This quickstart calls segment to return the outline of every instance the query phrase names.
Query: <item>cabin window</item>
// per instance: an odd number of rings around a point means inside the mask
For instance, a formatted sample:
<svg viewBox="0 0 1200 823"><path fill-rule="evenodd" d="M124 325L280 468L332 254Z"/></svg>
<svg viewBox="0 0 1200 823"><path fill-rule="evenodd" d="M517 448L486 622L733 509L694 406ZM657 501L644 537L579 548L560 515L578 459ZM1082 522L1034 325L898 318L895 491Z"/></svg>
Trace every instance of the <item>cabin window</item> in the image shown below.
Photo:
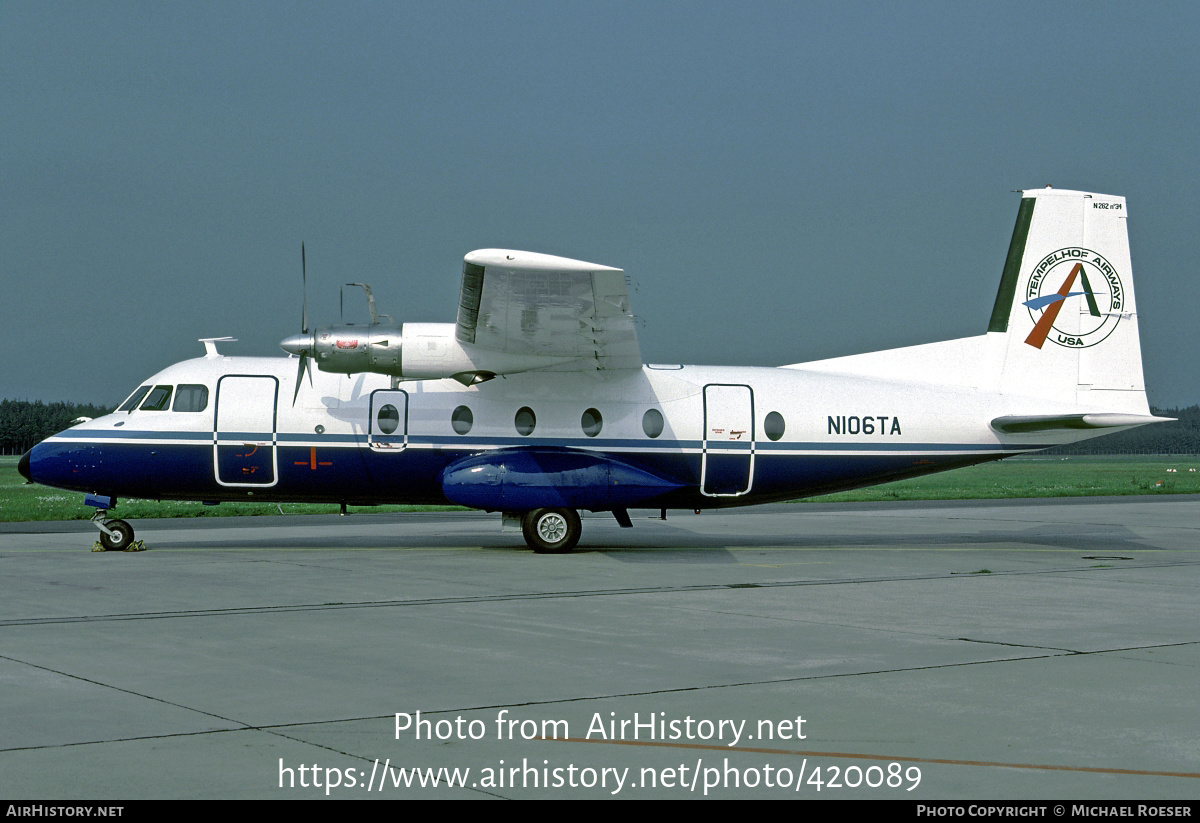
<svg viewBox="0 0 1200 823"><path fill-rule="evenodd" d="M589 437L596 437L601 431L603 424L602 415L596 408L590 408L583 412L581 419L581 426L585 434Z"/></svg>
<svg viewBox="0 0 1200 823"><path fill-rule="evenodd" d="M118 409L118 411L130 412L135 409L149 391L151 387L147 385L141 387L132 394Z"/></svg>
<svg viewBox="0 0 1200 823"><path fill-rule="evenodd" d="M533 411L528 407L522 407L516 414L514 421L516 429L521 436L527 436L533 432L536 425L536 418Z"/></svg>
<svg viewBox="0 0 1200 823"><path fill-rule="evenodd" d="M773 412L768 413L764 421L764 431L769 439L773 441L779 441L785 432L785 422L783 417L779 412Z"/></svg>
<svg viewBox="0 0 1200 823"><path fill-rule="evenodd" d="M168 409L173 387L168 385L162 386L160 385L151 390L140 407L141 410L163 410Z"/></svg>
<svg viewBox="0 0 1200 823"><path fill-rule="evenodd" d="M473 423L473 415L470 409L466 405L461 405L454 409L451 418L452 427L455 432L460 435L465 435L471 430Z"/></svg>
<svg viewBox="0 0 1200 823"><path fill-rule="evenodd" d="M643 416L642 423L645 434L651 438L656 438L662 433L664 426L664 420L660 411L656 409L652 408L647 410Z"/></svg>
<svg viewBox="0 0 1200 823"><path fill-rule="evenodd" d="M176 391L172 410L176 412L203 412L207 406L209 393L207 386L194 384L180 384Z"/></svg>
<svg viewBox="0 0 1200 823"><path fill-rule="evenodd" d="M377 423L380 433L385 434L391 434L396 431L399 425L399 413L396 407L390 404L387 404L381 407L377 415Z"/></svg>

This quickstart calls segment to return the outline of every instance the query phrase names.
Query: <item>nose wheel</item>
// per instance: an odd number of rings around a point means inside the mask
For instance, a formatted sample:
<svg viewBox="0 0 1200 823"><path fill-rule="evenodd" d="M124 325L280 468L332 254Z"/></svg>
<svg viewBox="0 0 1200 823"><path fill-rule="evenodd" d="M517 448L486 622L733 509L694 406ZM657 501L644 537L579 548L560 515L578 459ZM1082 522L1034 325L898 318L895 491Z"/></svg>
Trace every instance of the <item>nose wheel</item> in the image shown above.
<svg viewBox="0 0 1200 823"><path fill-rule="evenodd" d="M105 551L125 551L134 541L134 532L130 524L122 520L109 520L102 523L107 531L102 529L100 533L100 542L103 546Z"/></svg>
<svg viewBox="0 0 1200 823"><path fill-rule="evenodd" d="M581 537L581 520L577 510L562 508L543 508L527 512L522 518L522 530L526 543L537 553L568 553L575 547Z"/></svg>
<svg viewBox="0 0 1200 823"><path fill-rule="evenodd" d="M91 519L92 524L96 526L100 534L93 551L140 551L146 548L142 541L135 542L133 528L128 522L118 519L106 519L106 512L102 510L96 512Z"/></svg>

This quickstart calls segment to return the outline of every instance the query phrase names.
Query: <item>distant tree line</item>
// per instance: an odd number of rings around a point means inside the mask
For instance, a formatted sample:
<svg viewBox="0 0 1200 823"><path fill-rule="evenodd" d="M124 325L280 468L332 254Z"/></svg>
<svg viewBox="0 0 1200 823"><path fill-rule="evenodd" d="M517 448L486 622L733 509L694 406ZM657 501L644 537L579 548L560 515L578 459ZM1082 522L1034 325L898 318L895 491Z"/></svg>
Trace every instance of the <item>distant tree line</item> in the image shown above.
<svg viewBox="0 0 1200 823"><path fill-rule="evenodd" d="M1155 424L1048 450L1047 454L1075 455L1096 454L1200 454L1200 406L1195 405L1180 409L1151 409L1155 415L1176 418L1175 422ZM112 412L112 407L78 403L10 400L0 400L0 455L21 455L42 439L69 427L79 417L96 417Z"/></svg>
<svg viewBox="0 0 1200 823"><path fill-rule="evenodd" d="M31 401L0 399L0 455L20 455L41 440L70 426L79 417L97 417L111 412L113 407L62 402L45 403L41 401Z"/></svg>

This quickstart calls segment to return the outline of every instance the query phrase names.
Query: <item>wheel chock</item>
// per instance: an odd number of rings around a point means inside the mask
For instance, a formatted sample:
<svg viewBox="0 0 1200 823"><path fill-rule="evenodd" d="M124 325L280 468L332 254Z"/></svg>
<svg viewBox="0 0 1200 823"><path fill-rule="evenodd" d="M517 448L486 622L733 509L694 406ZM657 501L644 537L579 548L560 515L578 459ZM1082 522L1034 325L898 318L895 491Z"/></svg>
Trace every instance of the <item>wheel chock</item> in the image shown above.
<svg viewBox="0 0 1200 823"><path fill-rule="evenodd" d="M124 552L140 552L148 550L143 540L136 540L129 545L126 549L120 550ZM96 541L91 550L93 552L104 552L108 551L100 541Z"/></svg>

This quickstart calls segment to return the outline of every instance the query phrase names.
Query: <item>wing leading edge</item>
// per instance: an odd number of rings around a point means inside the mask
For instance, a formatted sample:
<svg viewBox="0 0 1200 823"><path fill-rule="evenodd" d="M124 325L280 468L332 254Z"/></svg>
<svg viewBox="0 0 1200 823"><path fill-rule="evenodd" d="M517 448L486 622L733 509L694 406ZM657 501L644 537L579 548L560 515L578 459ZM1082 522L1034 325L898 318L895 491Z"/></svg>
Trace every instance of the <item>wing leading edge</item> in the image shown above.
<svg viewBox="0 0 1200 823"><path fill-rule="evenodd" d="M571 359L552 368L559 370L604 370L641 368L642 361L623 270L555 256L513 250L485 249L466 254L455 334L460 343L507 354Z"/></svg>

